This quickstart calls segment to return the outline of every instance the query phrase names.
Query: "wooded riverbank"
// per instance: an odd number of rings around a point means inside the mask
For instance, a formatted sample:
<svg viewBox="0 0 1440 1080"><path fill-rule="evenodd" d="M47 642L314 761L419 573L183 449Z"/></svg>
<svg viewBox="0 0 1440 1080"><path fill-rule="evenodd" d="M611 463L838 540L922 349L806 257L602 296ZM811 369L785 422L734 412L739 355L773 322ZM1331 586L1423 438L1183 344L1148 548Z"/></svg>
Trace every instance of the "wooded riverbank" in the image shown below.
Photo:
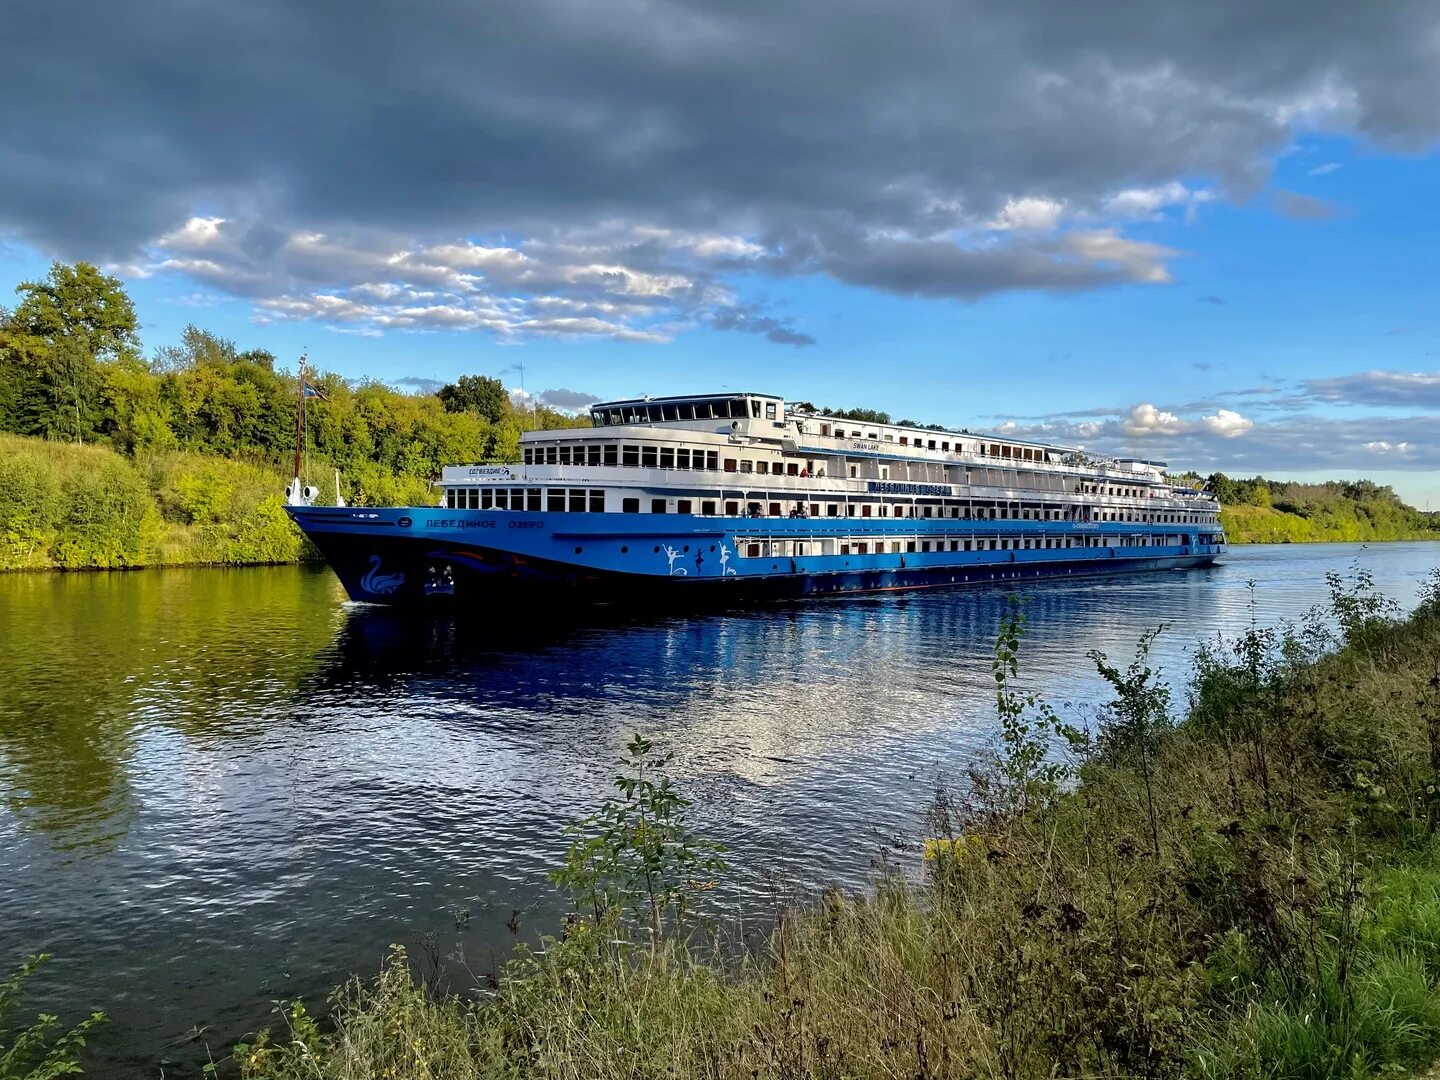
<svg viewBox="0 0 1440 1080"><path fill-rule="evenodd" d="M0 434L0 570L103 569L197 565L246 565L295 562L316 557L283 510L284 468L265 462L176 449L144 451L129 456L110 448ZM1392 508L1384 497L1368 492L1366 501L1339 495L1327 502L1327 516L1315 520L1272 508L1227 505L1221 514L1232 543L1255 543L1440 539L1440 532L1416 528L1404 513L1379 514L1373 506ZM386 474L381 487L395 500L424 504L433 500L433 491L423 478Z"/></svg>

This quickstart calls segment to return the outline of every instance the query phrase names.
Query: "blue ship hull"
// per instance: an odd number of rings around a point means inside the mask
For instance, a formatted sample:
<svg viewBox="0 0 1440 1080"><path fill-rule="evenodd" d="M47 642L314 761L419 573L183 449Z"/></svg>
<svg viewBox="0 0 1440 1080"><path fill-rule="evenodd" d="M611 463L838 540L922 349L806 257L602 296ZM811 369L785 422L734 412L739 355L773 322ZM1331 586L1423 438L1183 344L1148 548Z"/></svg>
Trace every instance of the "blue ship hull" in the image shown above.
<svg viewBox="0 0 1440 1080"><path fill-rule="evenodd" d="M758 519L655 514L638 515L399 508L289 507L289 513L330 564L353 600L394 605L463 604L467 606L529 601L556 594L589 601L625 604L693 602L708 603L924 588L1207 566L1224 552L1221 544L1201 544L1192 525L1177 546L1042 547L1044 541L1077 536L1118 538L1144 529L1132 524L1079 525L1063 522L934 519L772 518ZM742 557L758 537L812 541L858 534L873 538L893 537L903 545L947 536L1020 537L1038 542L1030 549Z"/></svg>

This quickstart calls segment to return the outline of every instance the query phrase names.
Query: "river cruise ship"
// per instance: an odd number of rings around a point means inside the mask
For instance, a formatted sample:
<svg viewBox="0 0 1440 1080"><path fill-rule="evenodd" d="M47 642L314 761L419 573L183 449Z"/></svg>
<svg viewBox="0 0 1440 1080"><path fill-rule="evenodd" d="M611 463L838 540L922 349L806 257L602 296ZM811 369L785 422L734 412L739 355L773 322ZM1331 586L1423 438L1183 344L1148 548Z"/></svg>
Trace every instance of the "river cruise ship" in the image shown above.
<svg viewBox="0 0 1440 1080"><path fill-rule="evenodd" d="M438 483L438 506L380 507L307 505L315 491L306 488L287 510L327 559L354 600L390 604L512 601L559 593L622 604L648 599L785 597L892 590L1207 566L1226 550L1217 501L1202 489L1169 480L1162 462L1099 456L1080 449L964 432L861 421L817 413L767 394L730 393L608 402L592 407L590 428L528 432L516 463L446 466Z"/></svg>

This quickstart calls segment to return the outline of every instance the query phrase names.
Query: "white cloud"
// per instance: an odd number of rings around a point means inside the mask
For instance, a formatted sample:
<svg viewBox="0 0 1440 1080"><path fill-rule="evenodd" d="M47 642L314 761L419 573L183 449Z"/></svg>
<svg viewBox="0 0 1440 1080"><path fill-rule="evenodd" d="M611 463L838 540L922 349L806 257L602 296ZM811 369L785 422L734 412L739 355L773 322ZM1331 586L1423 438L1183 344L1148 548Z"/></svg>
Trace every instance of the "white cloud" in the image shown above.
<svg viewBox="0 0 1440 1080"><path fill-rule="evenodd" d="M1058 226L1065 211L1065 204L1061 201L1035 197L1024 197L1008 200L990 226L997 230L1026 230L1051 231Z"/></svg>
<svg viewBox="0 0 1440 1080"><path fill-rule="evenodd" d="M1254 427L1254 421L1232 410L1220 409L1214 415L1203 417L1201 423L1207 431L1224 438L1234 438L1245 434Z"/></svg>
<svg viewBox="0 0 1440 1080"><path fill-rule="evenodd" d="M1148 402L1133 406L1121 424L1127 434L1140 436L1153 435L1179 434L1186 426L1176 413L1162 410Z"/></svg>
<svg viewBox="0 0 1440 1080"><path fill-rule="evenodd" d="M1205 188L1193 189L1176 180L1167 183L1145 188L1131 188L1123 190L1107 198L1102 204L1103 211L1109 216L1123 220L1147 220L1157 218L1163 210L1172 207L1184 207L1188 219L1197 207L1214 199L1213 192Z"/></svg>

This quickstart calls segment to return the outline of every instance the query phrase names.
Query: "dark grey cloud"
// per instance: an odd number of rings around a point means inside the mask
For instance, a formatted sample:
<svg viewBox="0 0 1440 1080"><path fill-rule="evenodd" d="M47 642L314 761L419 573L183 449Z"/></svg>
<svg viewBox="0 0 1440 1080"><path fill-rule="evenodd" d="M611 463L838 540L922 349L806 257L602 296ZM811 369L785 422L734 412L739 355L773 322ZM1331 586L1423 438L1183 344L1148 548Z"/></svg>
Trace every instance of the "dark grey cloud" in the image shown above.
<svg viewBox="0 0 1440 1080"><path fill-rule="evenodd" d="M772 343L802 347L816 344L811 335L797 331L785 321L764 314L754 306L727 305L716 309L711 315L710 324L717 330L729 330L762 335Z"/></svg>
<svg viewBox="0 0 1440 1080"><path fill-rule="evenodd" d="M406 376L392 380L395 385L417 393L426 394L434 394L446 384L441 380L415 376Z"/></svg>
<svg viewBox="0 0 1440 1080"><path fill-rule="evenodd" d="M544 390L537 396L540 402L551 407L577 413L602 399L594 395L587 393L564 388Z"/></svg>
<svg viewBox="0 0 1440 1080"><path fill-rule="evenodd" d="M1313 221L1328 220L1337 216L1340 209L1333 203L1324 199L1280 188L1271 194L1271 201L1276 210L1283 215L1296 220Z"/></svg>
<svg viewBox="0 0 1440 1080"><path fill-rule="evenodd" d="M1411 373L1377 370L1337 377L1306 380L1301 385L1304 396L1314 399L1343 404L1381 406L1403 406L1440 411L1440 371L1425 373Z"/></svg>
<svg viewBox="0 0 1440 1080"><path fill-rule="evenodd" d="M534 0L247 1L165 0L122 7L96 0L11 5L0 40L0 230L60 256L96 258L196 278L218 289L273 302L268 317L318 319L361 331L463 327L512 336L606 334L660 341L737 303L737 272L814 273L901 294L971 300L1003 289L1073 290L1166 281L1169 252L1126 236L1126 223L1194 211L1212 197L1249 195L1264 185L1270 156L1306 129L1351 133L1404 150L1432 146L1440 129L1440 68L1432 55L1440 10L1414 0L1356 10L1343 2L1119 0L1100 9L1067 1L926 0L879 9L863 0L656 0L643 4ZM438 249L460 237L527 256L536 280L509 285L520 264L447 265L458 277L434 287L422 266L393 266L384 258ZM186 254L160 242L195 220L225 219L231 232L223 252L193 244ZM335 277L337 254L297 252L296 238L317 237L348 254L349 273ZM364 289L445 293L441 297L351 294ZM509 310L511 297L552 306Z"/></svg>

